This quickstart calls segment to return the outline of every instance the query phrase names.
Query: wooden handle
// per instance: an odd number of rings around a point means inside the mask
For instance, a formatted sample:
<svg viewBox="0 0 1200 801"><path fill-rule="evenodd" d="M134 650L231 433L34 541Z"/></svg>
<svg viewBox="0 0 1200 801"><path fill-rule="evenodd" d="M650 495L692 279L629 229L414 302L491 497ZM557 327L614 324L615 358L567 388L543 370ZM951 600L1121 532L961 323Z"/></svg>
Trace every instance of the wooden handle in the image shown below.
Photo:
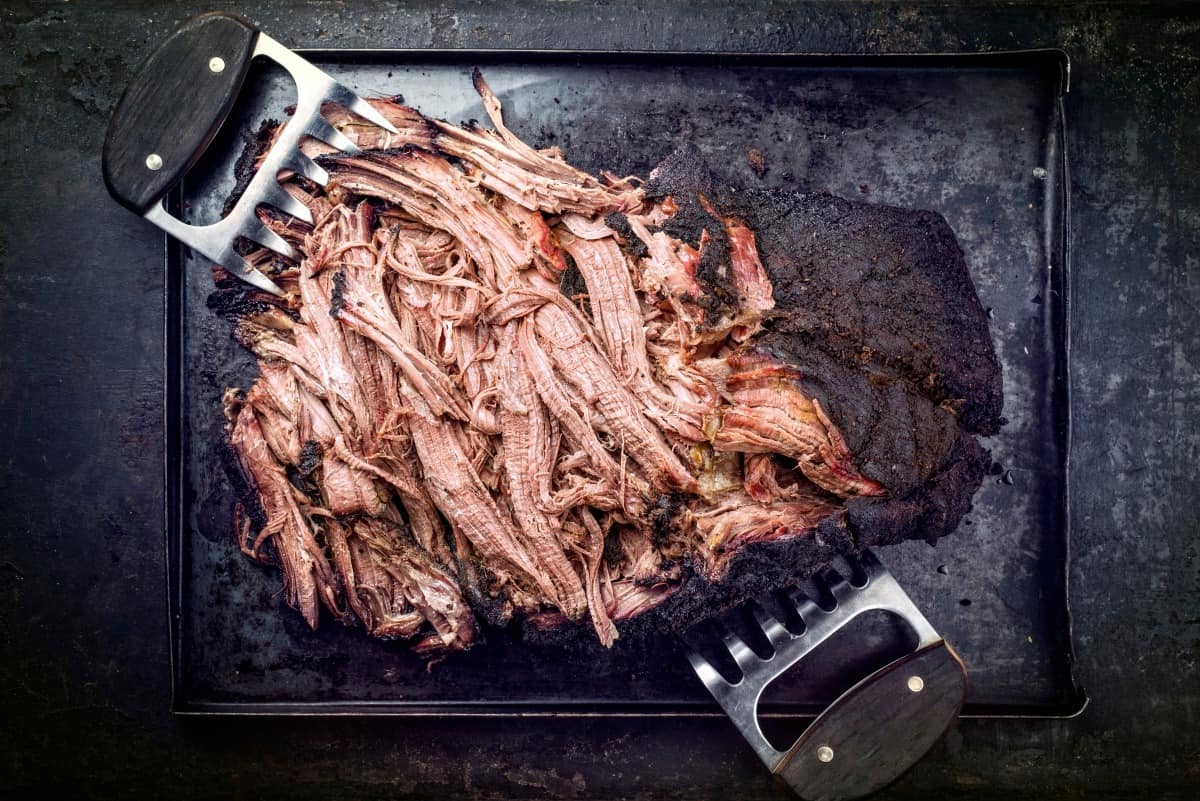
<svg viewBox="0 0 1200 801"><path fill-rule="evenodd" d="M239 17L220 13L208 13L189 20L148 59L120 99L110 121L103 148L103 175L109 191L117 201L141 214L159 201L200 158L231 110L248 71L259 32Z"/></svg>
<svg viewBox="0 0 1200 801"><path fill-rule="evenodd" d="M961 710L967 688L965 668L954 652L943 640L885 666L847 691L814 721L772 771L806 801L839 801L863 797L891 783L921 758L944 734Z"/></svg>

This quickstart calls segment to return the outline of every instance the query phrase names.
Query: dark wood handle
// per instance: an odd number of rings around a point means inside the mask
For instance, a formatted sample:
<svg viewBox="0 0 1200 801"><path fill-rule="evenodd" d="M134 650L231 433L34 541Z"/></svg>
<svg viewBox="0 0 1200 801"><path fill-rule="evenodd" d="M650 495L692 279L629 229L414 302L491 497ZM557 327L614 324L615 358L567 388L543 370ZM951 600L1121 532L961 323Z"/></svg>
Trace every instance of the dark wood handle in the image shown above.
<svg viewBox="0 0 1200 801"><path fill-rule="evenodd" d="M124 205L141 214L165 195L200 157L215 136L235 102L250 65L258 31L242 19L228 14L208 13L191 19L150 56L120 99L110 121L103 148L103 175L110 194Z"/></svg>
<svg viewBox="0 0 1200 801"><path fill-rule="evenodd" d="M936 643L885 666L844 693L805 731L773 771L806 801L839 801L863 797L887 785L916 763L943 735L960 712L967 691L966 672L959 658L945 642Z"/></svg>

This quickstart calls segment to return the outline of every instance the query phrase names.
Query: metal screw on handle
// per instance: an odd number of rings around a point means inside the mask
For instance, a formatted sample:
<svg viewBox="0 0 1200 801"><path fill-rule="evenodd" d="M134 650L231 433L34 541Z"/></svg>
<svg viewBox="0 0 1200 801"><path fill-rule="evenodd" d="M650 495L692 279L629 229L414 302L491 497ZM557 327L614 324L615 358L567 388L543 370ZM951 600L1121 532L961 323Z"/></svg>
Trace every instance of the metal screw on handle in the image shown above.
<svg viewBox="0 0 1200 801"><path fill-rule="evenodd" d="M926 753L957 716L966 694L966 675L962 663L885 568L869 551L857 563L866 582L856 586L835 572L826 573L828 589L836 604L825 610L803 595L790 596L791 611L803 621L804 632L795 635L768 613L756 607L751 610L774 652L769 656L759 656L736 634L727 630L722 639L742 675L737 681L726 680L709 661L695 651L687 654L697 674L763 762L803 798L812 801L845 801L863 796L891 782ZM887 611L905 622L917 638L917 649L863 679L829 706L785 753L778 750L766 738L758 722L757 708L765 687L859 615L875 610Z"/></svg>
<svg viewBox="0 0 1200 801"><path fill-rule="evenodd" d="M291 259L298 256L290 244L258 218L257 207L265 204L310 223L311 213L277 181L279 172L290 169L324 186L329 176L300 150L300 140L306 136L319 139L344 152L356 152L355 144L321 116L323 103L333 103L394 134L397 130L380 113L351 90L237 16L211 12L190 20L152 54L123 94L106 132L102 165L106 185L115 199L155 224L206 259L219 265L261 290L281 296L284 291L243 257L238 248L239 239L249 240ZM297 86L297 107L233 209L222 219L209 225L190 225L168 213L162 202L214 140L235 103L252 61L262 56L284 67Z"/></svg>

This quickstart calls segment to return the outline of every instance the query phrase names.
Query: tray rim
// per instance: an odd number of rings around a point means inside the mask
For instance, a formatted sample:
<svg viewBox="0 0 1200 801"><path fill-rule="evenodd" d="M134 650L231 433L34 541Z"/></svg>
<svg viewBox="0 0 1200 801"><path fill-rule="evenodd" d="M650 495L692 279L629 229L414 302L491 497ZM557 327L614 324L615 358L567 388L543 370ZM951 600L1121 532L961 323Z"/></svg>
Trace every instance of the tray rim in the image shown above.
<svg viewBox="0 0 1200 801"><path fill-rule="evenodd" d="M1070 576L1072 531L1071 500L1071 454L1073 423L1070 372L1072 318L1071 289L1071 188L1067 142L1066 97L1070 93L1071 58L1062 47L983 51L875 53L634 50L451 48L292 48L309 60L348 63L385 58L450 62L466 59L541 63L656 62L709 66L754 66L863 68L885 66L896 68L1001 67L1016 68L1052 65L1058 68L1054 100L1055 133L1058 139L1057 167L1062 177L1053 220L1061 233L1061 292L1055 307L1056 338L1063 344L1056 354L1053 379L1056 404L1062 407L1065 424L1056 434L1061 450L1062 490L1061 579L1066 648L1067 693L1063 702L1047 704L966 704L959 718L970 720L1068 720L1082 715L1091 699L1077 679ZM409 703L392 700L336 701L196 701L186 698L183 674L182 596L187 566L183 555L184 517L183 403L184 281L180 280L183 247L164 234L164 425L164 534L172 715L191 718L243 717L566 718L720 718L726 716L711 699L692 703L579 700L539 701L446 701ZM759 708L761 718L803 720L817 717L823 707L797 705L785 711ZM166 199L170 212L179 213L180 197L177 188Z"/></svg>

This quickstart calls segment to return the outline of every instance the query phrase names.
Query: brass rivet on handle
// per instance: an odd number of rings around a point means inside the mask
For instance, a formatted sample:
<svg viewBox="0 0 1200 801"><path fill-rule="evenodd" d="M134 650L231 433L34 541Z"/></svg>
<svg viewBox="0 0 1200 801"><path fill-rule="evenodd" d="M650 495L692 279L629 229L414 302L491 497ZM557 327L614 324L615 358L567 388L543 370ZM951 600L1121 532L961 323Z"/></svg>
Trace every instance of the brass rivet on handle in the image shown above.
<svg viewBox="0 0 1200 801"><path fill-rule="evenodd" d="M152 171L156 171L162 168L163 164L161 156L156 153L151 153L146 157L145 162L146 168Z"/></svg>
<svg viewBox="0 0 1200 801"><path fill-rule="evenodd" d="M911 692L916 693L923 691L924 686L924 682L921 676L915 675L910 677L907 682L907 685Z"/></svg>
<svg viewBox="0 0 1200 801"><path fill-rule="evenodd" d="M816 755L818 760L823 763L828 763L832 761L834 757L834 752L832 748L827 745L822 745L816 749Z"/></svg>
<svg viewBox="0 0 1200 801"><path fill-rule="evenodd" d="M225 63L223 59L219 57L212 57L209 62L209 68L214 73L221 73L225 68Z"/></svg>

